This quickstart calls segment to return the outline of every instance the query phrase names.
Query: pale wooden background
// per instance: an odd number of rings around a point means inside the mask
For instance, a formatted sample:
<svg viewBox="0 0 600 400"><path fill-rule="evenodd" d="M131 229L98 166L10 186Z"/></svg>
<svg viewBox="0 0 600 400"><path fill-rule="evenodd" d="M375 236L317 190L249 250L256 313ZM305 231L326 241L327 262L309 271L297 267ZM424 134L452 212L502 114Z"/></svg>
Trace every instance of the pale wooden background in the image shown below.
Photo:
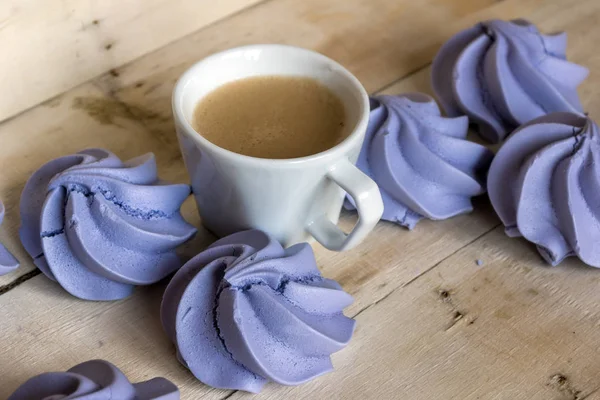
<svg viewBox="0 0 600 400"><path fill-rule="evenodd" d="M18 242L18 200L25 180L38 166L52 158L93 146L107 147L126 159L150 150L156 153L163 177L180 182L187 179L178 151L170 115L169 97L174 81L191 63L217 50L248 43L287 43L315 49L339 61L356 74L370 92L429 91L429 65L437 49L450 35L483 19L526 17L547 31L567 30L570 38L569 58L590 68L592 74L580 91L587 112L600 119L600 0L206 0L124 0L120 1L66 0L7 0L0 2L0 89L0 196L6 204L8 217L0 231L0 239L23 263L19 270L0 279L0 398L5 398L29 376L48 370L62 370L87 359L104 358L117 364L135 381L165 375L181 387L183 399L233 399L251 397L245 393L212 389L197 382L175 359L174 350L160 327L158 311L164 285L138 289L130 299L111 303L94 303L75 300L36 271ZM600 398L600 272L571 259L555 269L546 266L529 243L506 237L486 198L479 198L474 213L441 222L422 221L413 232L382 222L364 244L350 252L339 254L314 247L323 275L338 280L356 299L346 313L358 320L358 329L349 347L334 356L336 371L299 387L268 386L257 399L490 399L591 400ZM214 239L203 231L184 251L190 255ZM186 202L184 215L197 224L199 219L191 201ZM348 228L355 217L346 212L341 221Z"/></svg>

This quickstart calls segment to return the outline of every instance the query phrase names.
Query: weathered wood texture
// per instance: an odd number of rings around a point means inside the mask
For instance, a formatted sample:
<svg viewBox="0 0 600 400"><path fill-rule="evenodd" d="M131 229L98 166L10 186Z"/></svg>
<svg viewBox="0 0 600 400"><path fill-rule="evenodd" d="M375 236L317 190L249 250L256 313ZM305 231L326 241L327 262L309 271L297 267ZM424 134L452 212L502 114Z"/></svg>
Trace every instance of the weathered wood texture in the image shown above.
<svg viewBox="0 0 600 400"><path fill-rule="evenodd" d="M455 31L484 18L529 17L545 31L568 30L570 39L569 58L590 68L592 73L580 92L589 114L600 118L600 59L594 50L600 34L600 4L597 0L414 1L306 0L270 0L186 37L24 113L0 125L0 195L8 207L8 219L0 231L0 239L24 261L20 270L0 279L0 337L6 345L0 349L0 399L5 397L30 375L51 369L63 369L89 358L105 358L118 364L131 378L139 380L158 375L167 376L181 386L183 399L245 398L251 395L211 389L197 382L174 358L174 350L159 327L158 308L164 285L138 289L130 299L113 303L92 303L75 300L41 275L26 280L33 268L17 241L18 197L26 177L45 160L89 146L106 146L125 158L150 150L155 152L164 178L181 181L186 179L173 134L169 98L174 81L187 66L211 52L246 43L269 42L289 43L319 50L345 64L373 92L429 91L428 66L438 46ZM573 259L554 269L544 265L531 245L505 236L486 198L479 198L474 213L441 222L423 221L411 232L383 221L361 247L346 253L332 253L315 246L317 260L325 276L338 280L357 300L346 312L358 320L358 331L348 348L334 356L336 371L300 387L291 388L269 385L257 398L342 399L502 399L567 400L600 399L599 273ZM203 230L196 241L184 249L189 255L213 239ZM198 218L192 203L185 204L185 215L197 224ZM344 212L342 224L350 227L356 217Z"/></svg>
<svg viewBox="0 0 600 400"><path fill-rule="evenodd" d="M0 98L0 121L62 92L169 43L226 16L259 2L261 0L125 0L121 1L105 0L3 0L0 4L0 53L2 60L0 64L0 91L4 94Z"/></svg>

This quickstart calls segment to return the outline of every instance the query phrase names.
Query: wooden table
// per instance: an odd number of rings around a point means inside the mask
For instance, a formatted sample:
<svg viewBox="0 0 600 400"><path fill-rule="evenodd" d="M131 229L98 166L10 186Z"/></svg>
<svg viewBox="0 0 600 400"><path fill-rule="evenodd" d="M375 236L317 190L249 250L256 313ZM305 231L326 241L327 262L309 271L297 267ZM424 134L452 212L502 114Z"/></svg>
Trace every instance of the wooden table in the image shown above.
<svg viewBox="0 0 600 400"><path fill-rule="evenodd" d="M23 262L18 271L0 278L0 398L5 398L24 380L43 371L62 370L90 358L104 358L120 366L133 381L164 375L180 386L183 399L233 399L251 397L246 393L213 389L196 381L175 359L174 349L161 328L158 311L164 284L139 289L127 300L107 303L83 302L72 297L37 272L18 241L18 200L25 180L42 162L89 147L106 147L126 159L152 150L157 156L162 177L175 181L187 180L179 154L170 114L170 94L175 80L193 62L213 52L248 43L278 42L312 48L338 60L356 74L370 92L429 91L430 62L440 45L454 33L484 19L526 17L546 31L568 30L570 59L590 68L592 73L579 92L590 116L600 118L600 0L311 0L219 1L163 0L104 2L65 0L33 1L5 0L0 6L0 41L2 45L0 127L0 195L7 208L7 219L0 230L0 240ZM323 275L338 280L356 299L346 314L357 319L358 327L350 346L333 356L336 371L299 387L267 386L257 399L492 399L591 400L600 398L600 272L571 259L553 269L544 264L530 243L506 237L486 198L480 198L473 213L441 222L423 221L411 232L383 221L363 245L342 255L314 247ZM189 256L215 239L203 231L183 250ZM199 225L194 205L188 200L183 210L187 219ZM350 227L356 216L344 212L342 224ZM32 42L42 45L34 52L29 46ZM38 28L23 28L25 21Z"/></svg>

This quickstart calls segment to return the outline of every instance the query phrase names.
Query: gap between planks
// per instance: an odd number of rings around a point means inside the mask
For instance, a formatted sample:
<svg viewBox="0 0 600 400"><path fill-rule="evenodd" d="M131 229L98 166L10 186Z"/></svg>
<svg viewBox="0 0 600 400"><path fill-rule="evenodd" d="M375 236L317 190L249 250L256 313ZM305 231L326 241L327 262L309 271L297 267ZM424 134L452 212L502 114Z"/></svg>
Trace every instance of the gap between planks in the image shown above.
<svg viewBox="0 0 600 400"><path fill-rule="evenodd" d="M227 20L245 12L275 0L263 0L229 14L222 18L213 21L203 26L199 29L175 38L161 47L151 49L147 52L135 58L109 70L94 76L85 82L80 83L64 92L58 94L51 97L8 116L0 121L0 124L10 121L25 114L35 108L45 103L51 102L56 99L61 97L65 93L76 88L95 81L108 74L118 74L118 70L136 62L140 59L151 53L161 49L167 47L173 43L212 27L217 24L222 23Z"/></svg>
<svg viewBox="0 0 600 400"><path fill-rule="evenodd" d="M437 262L436 263L405 283L393 288L391 291L381 298L366 306L354 314L351 318L356 319L359 315L384 301L394 294L399 290L402 290L433 270L451 257L455 255L462 250L486 236L499 227L502 223L499 223L483 233L479 235L461 247ZM219 400L228 400L240 390L235 390ZM379 90L378 92L386 89L396 83L403 79L399 79ZM460 318L456 319L455 323L451 324L446 330L450 329L459 320L464 316L461 313ZM583 398L574 400L582 400L600 389L596 389ZM408 75L409 76L418 72L428 66L426 66Z"/></svg>
<svg viewBox="0 0 600 400"><path fill-rule="evenodd" d="M10 291L36 276L40 274L40 270L36 269L19 277L5 285L0 286L0 296ZM374 92L375 95L421 72L430 66L432 62L428 62L406 74L384 85ZM95 82L96 78L87 82L102 91L103 94L111 100L123 107L131 116L135 116L131 110L130 105L123 101L111 90L106 90ZM247 10L274 0L265 0L231 15L226 18L229 18ZM144 129L149 129L149 126L143 120L137 119L133 120ZM439 264L439 262L434 265L404 285L399 287L403 287L412 282L420 276ZM355 317L363 311L382 300L382 298L359 311L354 317ZM458 251L470 244L481 236L478 237L455 251ZM15 117L13 116L4 121L0 122L3 123ZM211 24L201 29L202 30L208 28ZM17 115L25 113L31 109L29 109ZM198 31L189 34L196 34ZM398 289L396 287L392 292ZM390 295L388 293L384 298ZM221 22L222 20L213 23ZM56 97L64 95L62 94Z"/></svg>
<svg viewBox="0 0 600 400"><path fill-rule="evenodd" d="M352 318L357 318L361 314L376 305L383 301L397 291L405 288L416 281L423 276L428 273L459 252L485 236L499 227L502 223L498 223L491 228L474 238L463 246L459 248L434 264L431 267L427 268L417 275L408 281L394 288L387 294L381 298L366 306L353 315Z"/></svg>

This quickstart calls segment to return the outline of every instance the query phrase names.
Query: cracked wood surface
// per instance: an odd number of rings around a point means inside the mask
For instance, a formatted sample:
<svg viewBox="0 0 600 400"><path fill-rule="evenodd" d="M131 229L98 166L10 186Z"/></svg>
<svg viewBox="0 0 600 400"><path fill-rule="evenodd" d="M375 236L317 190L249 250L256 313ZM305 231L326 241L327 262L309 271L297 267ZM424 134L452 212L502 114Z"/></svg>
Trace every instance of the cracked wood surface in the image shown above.
<svg viewBox="0 0 600 400"><path fill-rule="evenodd" d="M197 382L175 359L174 350L160 327L158 309L164 284L138 289L131 298L110 304L78 301L36 272L17 240L19 194L26 178L47 160L88 147L107 147L125 159L151 150L156 153L162 178L177 181L187 180L171 125L169 97L174 82L187 66L211 52L242 44L262 42L288 43L316 49L340 61L358 76L370 92L398 93L408 91L429 92L429 64L438 46L455 31L487 18L529 17L545 31L568 30L570 59L588 66L593 73L580 91L587 112L600 118L600 59L593 50L600 35L600 3L595 0L483 0L375 1L347 0L317 1L269 0L185 37L97 79L81 85L0 124L0 195L7 208L7 218L0 232L0 239L23 263L18 271L0 278L0 337L5 345L0 351L0 398L4 398L29 376L43 371L64 369L90 358L103 358L114 362L135 381L165 375L181 387L183 399L218 399L251 397L244 393L211 389ZM346 314L357 318L358 329L349 347L333 356L336 371L300 387L288 388L269 384L257 398L489 399L600 400L600 360L598 272L571 259L555 269L546 267L530 244L505 236L486 198L475 200L476 212L441 222L423 221L411 232L382 221L363 245L348 253L333 253L315 246L318 263L325 276L338 280L356 299ZM214 239L202 229L197 238L182 250L189 256ZM191 200L184 205L184 214L194 225L200 222ZM347 228L355 221L355 215L344 212L341 223Z"/></svg>

